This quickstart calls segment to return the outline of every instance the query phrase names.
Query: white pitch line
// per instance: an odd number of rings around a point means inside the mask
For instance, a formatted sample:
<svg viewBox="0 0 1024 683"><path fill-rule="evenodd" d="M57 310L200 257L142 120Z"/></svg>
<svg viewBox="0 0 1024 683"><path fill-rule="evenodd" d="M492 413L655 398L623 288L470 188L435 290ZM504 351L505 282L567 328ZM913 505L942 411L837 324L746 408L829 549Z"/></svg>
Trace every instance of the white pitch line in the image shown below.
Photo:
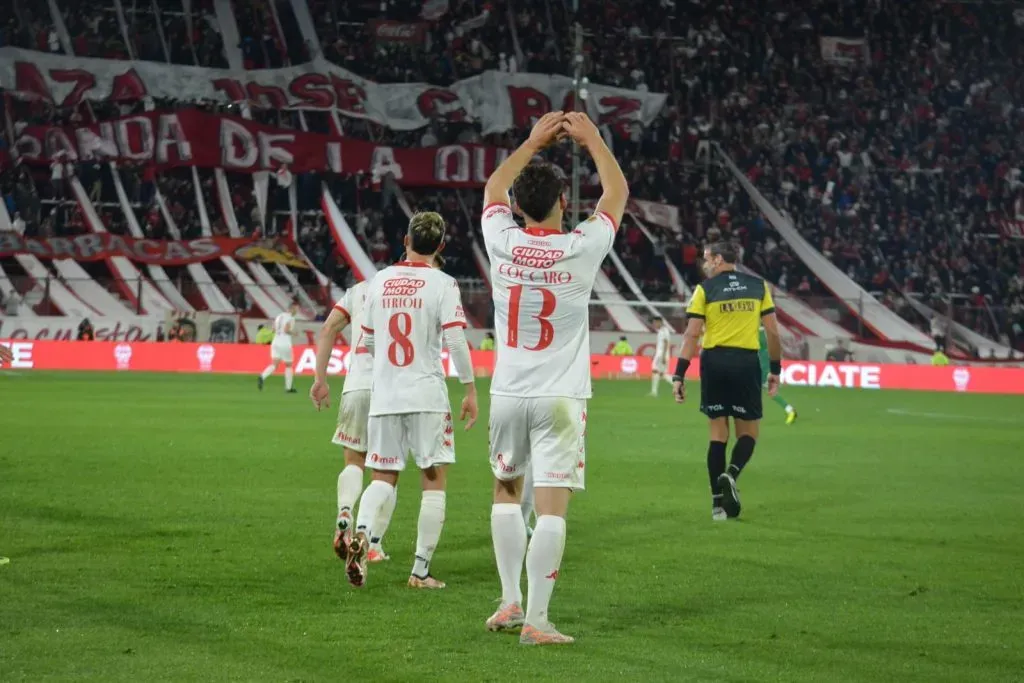
<svg viewBox="0 0 1024 683"><path fill-rule="evenodd" d="M1015 419L1002 417L980 416L965 415L945 413L923 412L913 411L901 409L891 408L886 410L890 414L911 417L919 417L933 419L943 419L1006 423L1020 424L1024 422L1021 418Z"/></svg>

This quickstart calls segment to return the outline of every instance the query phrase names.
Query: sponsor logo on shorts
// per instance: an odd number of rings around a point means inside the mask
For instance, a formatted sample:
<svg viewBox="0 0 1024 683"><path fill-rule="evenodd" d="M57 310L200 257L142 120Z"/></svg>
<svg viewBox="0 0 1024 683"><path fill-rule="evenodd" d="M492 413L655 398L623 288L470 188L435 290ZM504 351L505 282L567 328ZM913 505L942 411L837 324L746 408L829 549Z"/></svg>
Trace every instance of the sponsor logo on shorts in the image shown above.
<svg viewBox="0 0 1024 683"><path fill-rule="evenodd" d="M581 470L585 469L585 461L581 459L580 459L577 464L577 468Z"/></svg>
<svg viewBox="0 0 1024 683"><path fill-rule="evenodd" d="M497 466L500 471L507 474L513 473L515 469L513 466L506 463L505 460L504 454L498 453L496 457Z"/></svg>
<svg viewBox="0 0 1024 683"><path fill-rule="evenodd" d="M557 480L566 480L570 478L570 474L562 472L557 473L553 472L545 472L544 475L547 478Z"/></svg>
<svg viewBox="0 0 1024 683"><path fill-rule="evenodd" d="M400 458L396 456L384 457L374 452L370 457L370 462L377 465L387 466L399 464Z"/></svg>
<svg viewBox="0 0 1024 683"><path fill-rule="evenodd" d="M339 428L336 432L335 439L339 441L343 441L348 443L360 445L362 444L362 440L349 434L348 434Z"/></svg>
<svg viewBox="0 0 1024 683"><path fill-rule="evenodd" d="M746 414L746 411L747 412L745 408L741 406L733 405L732 408L733 411L740 414Z"/></svg>
<svg viewBox="0 0 1024 683"><path fill-rule="evenodd" d="M706 405L706 409L710 411L720 411L725 409L725 406L721 404L715 404L707 406Z"/></svg>

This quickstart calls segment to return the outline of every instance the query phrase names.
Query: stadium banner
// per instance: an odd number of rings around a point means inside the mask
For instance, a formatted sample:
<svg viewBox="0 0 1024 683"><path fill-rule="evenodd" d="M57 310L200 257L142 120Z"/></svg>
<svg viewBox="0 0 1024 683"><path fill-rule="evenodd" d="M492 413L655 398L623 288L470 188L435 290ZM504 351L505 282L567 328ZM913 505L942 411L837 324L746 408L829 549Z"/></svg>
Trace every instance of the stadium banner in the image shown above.
<svg viewBox="0 0 1024 683"><path fill-rule="evenodd" d="M257 373L264 368L269 357L269 347L249 344L124 342L24 341L4 341L14 354L11 369L180 372L185 373ZM781 381L787 385L879 390L911 390L944 392L1009 394L1024 395L1024 369L1014 368L948 366L944 367L904 365L786 361ZM594 378L636 379L650 377L651 363L647 357L591 355L591 373ZM310 376L315 372L315 346L301 345L295 347L295 374ZM494 352L471 351L475 374L488 377L493 372ZM349 361L349 348L335 347L328 366L328 375L344 375ZM457 376L452 360L444 353L440 361L449 378ZM695 359L691 377L699 377L699 360Z"/></svg>
<svg viewBox="0 0 1024 683"><path fill-rule="evenodd" d="M170 266L191 264L226 257L269 263L279 263L297 268L306 268L305 263L288 250L279 240L250 238L206 237L189 240L165 240L141 239L108 233L98 233L68 237L39 238L25 237L14 232L0 232L0 258L23 254L45 259L57 259L70 258L80 262L97 261L115 257L124 257L139 263Z"/></svg>
<svg viewBox="0 0 1024 683"><path fill-rule="evenodd" d="M1024 220L1014 219L998 219L997 223L999 227L1000 233L1005 239L1024 239Z"/></svg>
<svg viewBox="0 0 1024 683"><path fill-rule="evenodd" d="M478 121L484 135L529 127L537 117L551 110L571 110L574 99L573 80L569 76L489 71L444 87L421 83L376 84L322 58L289 68L239 71L168 65L155 62L94 59L5 47L0 49L0 87L24 98L39 99L67 109L85 101L135 102L148 97L225 104L249 102L254 107L277 109L336 110L346 116L368 119L395 130L416 130L435 120L451 123ZM617 128L635 121L648 126L664 107L668 95L590 84L585 104L592 119Z"/></svg>
<svg viewBox="0 0 1024 683"><path fill-rule="evenodd" d="M821 36L820 41L821 55L823 60L832 64L843 66L870 66L871 62L870 48L867 40L863 38L850 38Z"/></svg>
<svg viewBox="0 0 1024 683"><path fill-rule="evenodd" d="M165 315L121 317L94 316L89 318L96 341L127 342L155 341L166 336L171 329L177 327L180 334L188 341L229 343L241 340L242 325L240 316L233 314L221 314L204 311L167 311ZM83 318L60 316L0 316L0 339L43 341L72 341L76 339L78 327Z"/></svg>
<svg viewBox="0 0 1024 683"><path fill-rule="evenodd" d="M632 213L645 222L669 229L678 234L683 233L679 215L679 210L677 206L645 200L639 200L630 198L627 204L626 213ZM585 200L578 203L582 212L596 212L597 200Z"/></svg>
<svg viewBox="0 0 1024 683"><path fill-rule="evenodd" d="M390 172L403 185L450 187L482 187L493 171L509 154L508 149L471 144L416 148L397 148L354 139L273 127L238 118L216 115L194 110L175 112L150 112L86 126L75 127L27 126L16 141L16 157L29 164L48 164L55 159L78 161L108 159L125 164L143 164L161 171L177 167L222 168L227 171L249 173L275 171L285 165L293 172L373 173L377 177Z"/></svg>

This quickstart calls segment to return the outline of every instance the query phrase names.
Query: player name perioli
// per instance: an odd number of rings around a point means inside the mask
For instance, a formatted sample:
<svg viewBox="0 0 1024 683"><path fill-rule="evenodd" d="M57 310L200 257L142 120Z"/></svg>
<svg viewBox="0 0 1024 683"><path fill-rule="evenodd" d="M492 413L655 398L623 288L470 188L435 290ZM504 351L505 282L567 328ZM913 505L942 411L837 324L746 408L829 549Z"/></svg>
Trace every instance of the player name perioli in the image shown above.
<svg viewBox="0 0 1024 683"><path fill-rule="evenodd" d="M389 309L423 309L423 301L420 297L397 296L392 297L383 297L381 301L382 308Z"/></svg>

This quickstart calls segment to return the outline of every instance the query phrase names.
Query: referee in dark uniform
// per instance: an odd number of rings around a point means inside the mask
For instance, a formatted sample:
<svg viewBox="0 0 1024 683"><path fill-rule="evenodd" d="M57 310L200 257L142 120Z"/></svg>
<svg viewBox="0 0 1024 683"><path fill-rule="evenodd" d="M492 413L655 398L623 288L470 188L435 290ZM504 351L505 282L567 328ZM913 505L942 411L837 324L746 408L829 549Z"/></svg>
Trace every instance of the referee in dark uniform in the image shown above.
<svg viewBox="0 0 1024 683"><path fill-rule="evenodd" d="M700 361L701 396L700 410L709 418L709 442L707 464L712 494L713 520L739 517L741 508L736 481L753 454L762 415L762 389L759 357L759 328L763 323L766 333L770 364L767 382L769 395L774 396L779 388L781 368L781 346L771 293L764 279L735 271L739 249L729 242L718 242L705 247L703 268L707 278L697 286L687 310L688 321L680 357L677 362L674 379L674 394L678 404L685 401L684 377L697 348L702 332L704 337ZM726 465L726 449L730 434L729 417L734 421L736 439L728 469Z"/></svg>

